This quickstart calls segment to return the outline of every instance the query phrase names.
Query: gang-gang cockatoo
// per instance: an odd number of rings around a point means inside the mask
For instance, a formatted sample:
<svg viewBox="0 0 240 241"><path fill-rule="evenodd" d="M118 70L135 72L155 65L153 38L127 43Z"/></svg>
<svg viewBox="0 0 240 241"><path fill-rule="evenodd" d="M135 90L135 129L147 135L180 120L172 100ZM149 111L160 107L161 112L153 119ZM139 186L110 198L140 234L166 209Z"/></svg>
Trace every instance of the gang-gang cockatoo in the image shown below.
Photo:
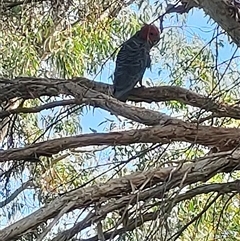
<svg viewBox="0 0 240 241"><path fill-rule="evenodd" d="M142 87L142 79L146 68L150 68L151 61L150 56L150 49L154 46L159 42L160 38L160 31L155 25L151 24L145 24L140 30L133 35L130 39L123 43L121 48L117 56L116 65L114 74L113 85L113 96L119 100L125 102L130 92L138 82L139 82Z"/></svg>

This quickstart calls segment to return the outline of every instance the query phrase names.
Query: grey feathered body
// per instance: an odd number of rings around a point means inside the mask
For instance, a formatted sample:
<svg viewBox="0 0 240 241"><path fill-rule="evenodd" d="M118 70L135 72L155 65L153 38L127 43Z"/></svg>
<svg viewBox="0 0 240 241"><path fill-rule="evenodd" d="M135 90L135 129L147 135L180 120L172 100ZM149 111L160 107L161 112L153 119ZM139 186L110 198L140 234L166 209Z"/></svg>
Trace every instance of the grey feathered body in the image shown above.
<svg viewBox="0 0 240 241"><path fill-rule="evenodd" d="M150 68L151 61L150 56L150 48L152 47L148 42L144 40L139 37L139 32L138 32L123 44L117 56L115 72L114 73L113 87L114 87L113 95L118 99L122 101L126 101L129 93L134 87L138 82L142 83L142 79L145 72L146 68Z"/></svg>

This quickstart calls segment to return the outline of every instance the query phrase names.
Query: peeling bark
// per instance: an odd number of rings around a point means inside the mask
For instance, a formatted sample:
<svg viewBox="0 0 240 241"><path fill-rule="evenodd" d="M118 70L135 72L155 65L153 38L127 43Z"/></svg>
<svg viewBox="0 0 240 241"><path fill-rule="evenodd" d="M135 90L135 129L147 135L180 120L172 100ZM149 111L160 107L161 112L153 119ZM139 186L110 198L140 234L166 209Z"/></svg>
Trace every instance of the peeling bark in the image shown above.
<svg viewBox="0 0 240 241"><path fill-rule="evenodd" d="M77 208L83 208L90 204L116 197L133 192L132 187L134 187L135 191L139 189L145 189L153 186L156 184L161 185L162 191L165 193L171 189L180 185L187 185L201 181L206 181L219 172L227 172L232 169L239 170L240 150L233 152L220 153L193 160L190 164L186 161L182 161L183 164L179 167L158 168L144 172L137 172L118 179L113 179L105 183L84 188L79 188L63 195L63 196L55 199L51 202L28 216L0 231L0 240L9 241L15 240L29 230L36 228L41 223L47 221L47 220L56 216L67 206L69 207L68 212Z"/></svg>
<svg viewBox="0 0 240 241"><path fill-rule="evenodd" d="M159 204L159 202L154 205L159 207L161 205L161 210L153 213L142 214L138 213L136 217L129 220L127 226L123 228L119 228L113 232L104 232L104 236L107 240L108 237L114 237L127 231L133 230L138 226L142 225L144 222L158 219L163 220L164 216L172 202L176 204L184 200L188 200L201 194L206 194L212 192L217 192L222 194L229 193L233 192L240 193L240 181L237 181L225 183L218 183L203 185L188 191L186 193L180 194L172 199L167 200L163 199ZM79 232L84 229L91 226L91 224L104 219L108 213L122 209L131 204L134 205L138 201L142 201L148 199L149 197L156 198L162 198L162 187L157 186L151 189L145 190L137 195L133 194L111 201L107 204L101 207L101 217L96 212L89 215L83 220L77 223L71 228L60 233L50 241L67 241ZM96 235L92 237L85 241L98 240Z"/></svg>
<svg viewBox="0 0 240 241"><path fill-rule="evenodd" d="M215 146L218 150L222 151L231 150L239 145L240 133L238 128L209 127L187 122L168 116L163 113L129 105L118 101L110 96L104 95L109 91L111 94L111 86L109 85L93 82L83 78L79 78L74 80L63 80L30 78L19 78L15 80L0 80L0 100L9 100L12 98L20 97L24 99L29 98L35 98L46 95L50 96L63 94L67 95L71 95L77 99L66 103L87 104L101 108L116 114L121 115L127 118L146 125L155 126L155 127L129 131L106 133L95 133L57 139L35 144L22 148L14 149L10 149L6 151L0 152L0 161L4 162L12 160L21 160L36 161L39 156L51 156L61 151L71 148L81 147L91 145L126 145L134 143L169 143L175 141L182 141L194 144L200 144L204 146L211 147ZM168 100L173 99L177 100L212 111L220 116L230 116L238 119L240 115L239 107L229 106L222 104L216 103L212 100L179 87L163 86L140 90L134 90L137 94L134 98L141 98L142 93L143 99ZM12 110L0 112L0 117L5 117L12 113L16 113L21 112L21 108ZM36 112L31 107L29 111ZM62 103L58 101L57 106ZM66 101L62 101L64 106ZM47 103L46 108L50 107ZM42 108L36 107L38 110Z"/></svg>
<svg viewBox="0 0 240 241"><path fill-rule="evenodd" d="M211 147L215 146L220 151L224 151L231 150L240 145L240 132L239 128L226 128L202 126L181 121L176 121L172 122L171 119L169 122L163 125L155 125L157 126L142 129L118 132L104 133L97 133L85 134L72 137L68 137L45 141L27 146L23 148L10 149L0 152L0 162L4 162L14 160L24 160L24 159L32 161L41 156L46 156L48 157L67 149L95 145L107 145L111 146L120 145L127 145L137 143L160 143L162 144L171 143L175 141L186 142L194 144L199 144L207 147Z"/></svg>
<svg viewBox="0 0 240 241"><path fill-rule="evenodd" d="M72 80L55 79L33 78L25 77L27 78L17 78L13 80L4 79L0 79L0 101L10 100L17 97L25 99L31 99L38 98L42 96L48 96L71 95L77 99L68 103L69 105L74 103L79 104L88 104L96 107L100 107L106 110L136 121L144 117L136 117L145 111L147 118L142 124L151 125L160 124L159 120L165 119L166 115L142 108L131 106L120 102L113 98L110 98L112 91L112 85L105 84L89 80L85 78L76 78ZM218 102L208 97L203 96L181 87L173 86L157 86L159 87L143 88L145 89L139 88L134 89L129 97L130 101L140 102L141 101L150 103L153 102L159 102L175 100L181 103L197 107L212 112L215 116L222 117L231 117L236 119L240 119L240 108L237 104L236 106ZM21 113L21 108L17 110L3 111L0 112L0 118L6 117L13 113ZM134 111L134 116L130 114L130 110ZM67 104L65 101L62 100L62 104ZM51 108L50 104L45 108ZM31 110L31 112L36 112L37 110ZM26 109L22 112L27 113ZM61 103L59 102L56 104L60 105ZM154 118L157 121L153 121Z"/></svg>

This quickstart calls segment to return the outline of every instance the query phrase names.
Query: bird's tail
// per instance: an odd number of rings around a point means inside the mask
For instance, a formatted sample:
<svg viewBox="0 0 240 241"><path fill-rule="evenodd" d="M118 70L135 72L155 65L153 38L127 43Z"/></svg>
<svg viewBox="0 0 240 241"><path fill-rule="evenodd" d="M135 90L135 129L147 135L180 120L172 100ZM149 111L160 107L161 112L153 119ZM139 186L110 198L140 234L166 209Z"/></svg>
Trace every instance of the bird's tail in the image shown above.
<svg viewBox="0 0 240 241"><path fill-rule="evenodd" d="M119 100L123 102L127 102L126 101L129 95L129 91L126 92L126 90L118 90L114 89L113 94L114 97Z"/></svg>

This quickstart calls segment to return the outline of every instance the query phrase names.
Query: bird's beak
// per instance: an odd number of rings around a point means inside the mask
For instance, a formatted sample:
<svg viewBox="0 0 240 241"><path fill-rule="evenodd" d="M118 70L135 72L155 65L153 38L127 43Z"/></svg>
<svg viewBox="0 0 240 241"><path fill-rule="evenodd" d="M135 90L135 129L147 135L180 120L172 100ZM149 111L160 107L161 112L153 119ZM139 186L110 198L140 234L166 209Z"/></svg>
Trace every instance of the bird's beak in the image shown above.
<svg viewBox="0 0 240 241"><path fill-rule="evenodd" d="M154 44L157 44L160 40L160 35L158 38L154 40Z"/></svg>
<svg viewBox="0 0 240 241"><path fill-rule="evenodd" d="M154 39L152 43L154 44L152 45L156 45L160 40L160 38L156 38L158 39Z"/></svg>

